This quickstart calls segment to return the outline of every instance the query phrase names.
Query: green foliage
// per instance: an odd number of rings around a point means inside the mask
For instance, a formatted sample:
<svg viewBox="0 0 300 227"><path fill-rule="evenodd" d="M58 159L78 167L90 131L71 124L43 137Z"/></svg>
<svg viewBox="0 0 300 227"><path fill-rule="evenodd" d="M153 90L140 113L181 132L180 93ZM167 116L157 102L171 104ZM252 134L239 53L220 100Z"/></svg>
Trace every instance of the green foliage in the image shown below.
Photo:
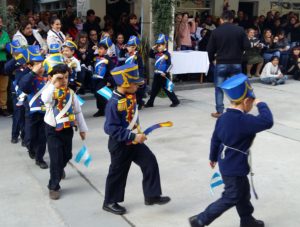
<svg viewBox="0 0 300 227"><path fill-rule="evenodd" d="M172 8L175 7L175 0L152 0L152 6L153 22L153 27L154 35L156 36L160 33L165 33L163 34L169 35L172 29L173 23L173 12Z"/></svg>

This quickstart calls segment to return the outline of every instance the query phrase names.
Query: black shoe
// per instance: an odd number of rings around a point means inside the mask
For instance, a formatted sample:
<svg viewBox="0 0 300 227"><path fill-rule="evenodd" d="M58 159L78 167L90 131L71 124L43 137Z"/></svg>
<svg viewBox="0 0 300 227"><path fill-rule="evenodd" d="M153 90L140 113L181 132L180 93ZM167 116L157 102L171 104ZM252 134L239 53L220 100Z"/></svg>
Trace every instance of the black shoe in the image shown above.
<svg viewBox="0 0 300 227"><path fill-rule="evenodd" d="M36 159L36 165L37 165L42 169L47 169L48 167L47 163L43 160L41 161L37 161Z"/></svg>
<svg viewBox="0 0 300 227"><path fill-rule="evenodd" d="M29 150L28 151L29 156L31 159L35 159L35 152L33 152Z"/></svg>
<svg viewBox="0 0 300 227"><path fill-rule="evenodd" d="M24 147L26 147L26 144L24 140L22 140L21 146Z"/></svg>
<svg viewBox="0 0 300 227"><path fill-rule="evenodd" d="M98 110L93 116L93 117L97 117L104 116L105 115L103 111Z"/></svg>
<svg viewBox="0 0 300 227"><path fill-rule="evenodd" d="M158 196L156 197L151 197L145 198L145 205L152 205L157 204L162 205L167 203L171 200L170 197L166 196Z"/></svg>
<svg viewBox="0 0 300 227"><path fill-rule="evenodd" d="M145 107L147 108L152 107L155 105L148 103L146 103Z"/></svg>
<svg viewBox="0 0 300 227"><path fill-rule="evenodd" d="M176 107L181 103L179 102L177 103L173 103L169 106L172 107Z"/></svg>
<svg viewBox="0 0 300 227"><path fill-rule="evenodd" d="M240 227L263 227L265 226L263 221L259 220L256 220L254 217L252 220L248 221L246 223L242 223L241 222Z"/></svg>
<svg viewBox="0 0 300 227"><path fill-rule="evenodd" d="M0 109L0 115L1 115L5 117L9 117L13 115L9 112L7 111L9 110L4 109Z"/></svg>
<svg viewBox="0 0 300 227"><path fill-rule="evenodd" d="M103 206L103 210L113 213L113 214L122 215L126 213L126 211L125 207L120 206L118 203L104 203Z"/></svg>
<svg viewBox="0 0 300 227"><path fill-rule="evenodd" d="M204 227L205 226L201 221L197 219L197 215L190 217L189 220L191 227Z"/></svg>
<svg viewBox="0 0 300 227"><path fill-rule="evenodd" d="M16 138L12 138L11 141L12 144L17 144L18 143L18 139Z"/></svg>

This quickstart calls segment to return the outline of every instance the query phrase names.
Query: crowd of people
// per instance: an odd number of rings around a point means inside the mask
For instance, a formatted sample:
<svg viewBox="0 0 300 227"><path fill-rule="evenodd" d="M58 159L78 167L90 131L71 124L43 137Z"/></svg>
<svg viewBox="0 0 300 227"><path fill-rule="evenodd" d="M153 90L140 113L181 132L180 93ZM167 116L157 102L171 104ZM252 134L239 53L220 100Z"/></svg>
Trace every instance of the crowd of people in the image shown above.
<svg viewBox="0 0 300 227"><path fill-rule="evenodd" d="M238 11L237 16L235 11L231 11L235 18L233 23L243 28L251 44L251 48L247 49L243 56L243 71L250 77L255 76L260 77L263 67L266 63L270 62L273 56L277 56L280 59L278 65L282 72L282 73L292 75L298 81L300 74L300 65L298 63L300 44L300 24L298 16L292 12L281 16L279 12L268 12L266 16L262 15L258 17L249 18L243 11ZM220 18L217 18L210 15L198 15L194 18L187 13L180 13L175 16L175 34L174 38L175 42L175 48L177 51L184 50L193 50L206 51L209 39L211 34L216 28L220 26Z"/></svg>

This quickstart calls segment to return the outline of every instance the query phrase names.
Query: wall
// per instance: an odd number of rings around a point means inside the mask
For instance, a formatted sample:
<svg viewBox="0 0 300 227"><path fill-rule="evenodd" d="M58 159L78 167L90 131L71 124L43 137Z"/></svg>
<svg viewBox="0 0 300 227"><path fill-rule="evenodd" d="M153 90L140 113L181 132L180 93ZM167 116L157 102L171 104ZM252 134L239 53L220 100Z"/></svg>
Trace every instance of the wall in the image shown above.
<svg viewBox="0 0 300 227"><path fill-rule="evenodd" d="M90 9L93 9L94 10L96 15L100 17L101 17L101 27L105 26L104 25L104 21L103 18L106 14L106 0L90 0L89 3Z"/></svg>

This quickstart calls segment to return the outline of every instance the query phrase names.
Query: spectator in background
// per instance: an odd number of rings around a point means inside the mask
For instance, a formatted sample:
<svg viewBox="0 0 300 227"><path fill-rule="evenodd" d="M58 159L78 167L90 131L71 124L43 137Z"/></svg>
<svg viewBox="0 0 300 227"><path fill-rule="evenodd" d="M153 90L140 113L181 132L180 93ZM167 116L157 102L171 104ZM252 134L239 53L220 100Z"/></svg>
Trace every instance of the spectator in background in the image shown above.
<svg viewBox="0 0 300 227"><path fill-rule="evenodd" d="M25 20L20 23L20 27L19 29L13 37L13 40L18 40L21 46L35 45L39 45L41 47L43 55L44 54L47 52L47 45L37 30L32 29L31 23L27 20Z"/></svg>
<svg viewBox="0 0 300 227"><path fill-rule="evenodd" d="M251 48L247 49L245 52L245 53L244 57L247 64L246 69L247 67L247 75L250 79L252 77L251 72L253 65L256 65L257 63L255 76L259 77L264 61L264 60L261 55L260 52L262 48L262 44L261 44L259 39L255 37L255 31L253 28L249 28L247 31L247 35L250 42Z"/></svg>
<svg viewBox="0 0 300 227"><path fill-rule="evenodd" d="M125 34L127 27L127 23L128 17L127 13L122 13L120 16L119 21L116 28L116 32L123 34Z"/></svg>
<svg viewBox="0 0 300 227"><path fill-rule="evenodd" d="M104 19L104 29L102 30L107 30L114 27L114 22L111 16L109 15L105 15L103 19Z"/></svg>
<svg viewBox="0 0 300 227"><path fill-rule="evenodd" d="M259 30L262 32L260 33L261 35L264 30L265 16L264 15L260 15L258 21Z"/></svg>
<svg viewBox="0 0 300 227"><path fill-rule="evenodd" d="M118 59L118 66L122 65L124 64L126 59L125 55L126 51L126 45L124 43L124 35L122 33L118 33L118 35L116 37L115 47L116 51L116 55Z"/></svg>
<svg viewBox="0 0 300 227"><path fill-rule="evenodd" d="M250 43L244 31L241 27L232 24L234 19L233 15L231 11L224 11L220 19L221 25L216 29L211 34L207 48L208 53L210 62L214 61L216 55L216 63L214 75L215 90L216 112L211 114L211 116L216 118L220 117L224 110L224 103L223 105L224 94L222 90L219 86L229 77L242 72L242 66L241 68L242 58L243 52L250 47Z"/></svg>
<svg viewBox="0 0 300 227"><path fill-rule="evenodd" d="M211 33L211 31L205 28L203 29L202 29L200 34L201 36L200 40L198 44L198 50L201 51L206 51L209 40Z"/></svg>
<svg viewBox="0 0 300 227"><path fill-rule="evenodd" d="M291 44L292 47L296 46L300 40L300 24L296 16L292 16L289 21L289 24L287 26L287 32L290 36L290 40Z"/></svg>
<svg viewBox="0 0 300 227"><path fill-rule="evenodd" d="M37 26L40 31L41 36L45 39L47 38L47 34L50 29L50 25L49 21L50 17L50 12L48 11L46 11L41 14L41 21L39 22Z"/></svg>
<svg viewBox="0 0 300 227"><path fill-rule="evenodd" d="M276 35L277 39L278 38L277 42L273 41L274 45L274 49L278 50L280 53L280 67L281 65L283 69L286 69L288 62L289 53L290 45L287 38L286 38L284 30L280 30ZM275 36L274 39L275 41Z"/></svg>
<svg viewBox="0 0 300 227"><path fill-rule="evenodd" d="M138 24L138 20L136 15L134 14L130 14L128 20L129 18L129 20L126 30L124 34L125 38L125 42L127 43L127 42L129 38L129 37L133 35L138 37L140 38L141 33L140 29L140 25Z"/></svg>
<svg viewBox="0 0 300 227"><path fill-rule="evenodd" d="M272 56L271 60L265 65L262 71L260 78L262 83L266 84L270 84L274 86L281 84L284 84L285 82L288 78L287 76L283 75L279 68L279 58L276 56Z"/></svg>
<svg viewBox="0 0 300 227"><path fill-rule="evenodd" d="M205 28L211 31L215 30L216 28L215 24L213 22L212 16L208 16L205 20L204 25L203 24L204 28Z"/></svg>
<svg viewBox="0 0 300 227"><path fill-rule="evenodd" d="M174 45L175 43L175 48L176 50L180 50L180 45L179 30L180 24L182 19L182 15L183 14L179 13L177 15L176 13L175 20L175 29L174 38L175 42Z"/></svg>
<svg viewBox="0 0 300 227"><path fill-rule="evenodd" d="M87 20L83 25L83 32L84 30L87 34L91 34L90 33L91 30L95 30L99 36L100 32L101 34L101 29L99 24L97 20L96 21L95 11L93 9L89 9L87 12Z"/></svg>
<svg viewBox="0 0 300 227"><path fill-rule="evenodd" d="M74 22L74 19L76 16L73 11L73 6L70 4L69 3L66 7L66 12L64 16L63 16L61 20L62 26L61 30L64 34L68 33L69 28L73 26ZM75 40L76 37L75 36L73 40Z"/></svg>
<svg viewBox="0 0 300 227"><path fill-rule="evenodd" d="M179 26L178 36L179 36L180 49L183 50L191 50L192 48L192 43L191 34L195 33L195 22L193 18L189 18L189 17L188 13L183 13L181 22Z"/></svg>
<svg viewBox="0 0 300 227"><path fill-rule="evenodd" d="M5 48L6 44L10 42L10 40L9 36L7 32L3 30L3 21L1 15L0 17L0 115L5 116L10 116L10 114L7 109L7 93L9 81L9 79L8 75L5 74L4 70L4 66L7 60L7 54Z"/></svg>
<svg viewBox="0 0 300 227"><path fill-rule="evenodd" d="M293 48L291 52L293 53L289 56L289 58L287 68L287 74L291 75L295 75L295 74L298 69L298 61L300 57L300 46L297 46Z"/></svg>
<svg viewBox="0 0 300 227"><path fill-rule="evenodd" d="M97 31L92 29L91 31L90 29L89 38L89 45L88 47L89 51L94 53L97 48L99 40L99 37Z"/></svg>
<svg viewBox="0 0 300 227"><path fill-rule="evenodd" d="M248 20L245 18L245 15L243 11L238 11L238 16L235 22L240 26L244 28L244 29L248 29L250 27L249 24Z"/></svg>
<svg viewBox="0 0 300 227"><path fill-rule="evenodd" d="M73 39L71 40L75 40L76 39L79 32L76 26L75 22L76 18L74 14L73 17L72 15L69 19L71 20L72 18L72 23L69 24L67 30L65 34L67 34Z"/></svg>
<svg viewBox="0 0 300 227"><path fill-rule="evenodd" d="M272 11L269 11L267 14L266 18L264 22L264 29L272 29L274 23L274 19Z"/></svg>
<svg viewBox="0 0 300 227"><path fill-rule="evenodd" d="M264 32L261 42L263 44L263 48L262 53L263 51L263 57L266 62L269 62L272 57L273 56L277 56L279 59L280 55L280 52L278 50L274 49L273 40L273 36L271 30L272 29L265 29Z"/></svg>
<svg viewBox="0 0 300 227"><path fill-rule="evenodd" d="M31 25L32 29L38 29L36 22L33 16L29 16L31 17L28 17L28 20ZM39 30L38 30L39 32L41 31Z"/></svg>
<svg viewBox="0 0 300 227"><path fill-rule="evenodd" d="M47 45L50 47L51 44L59 44L61 47L64 42L65 42L66 38L66 37L61 30L61 22L59 18L57 17L52 16L51 20L50 18L50 23L51 29L48 31L47 36Z"/></svg>

